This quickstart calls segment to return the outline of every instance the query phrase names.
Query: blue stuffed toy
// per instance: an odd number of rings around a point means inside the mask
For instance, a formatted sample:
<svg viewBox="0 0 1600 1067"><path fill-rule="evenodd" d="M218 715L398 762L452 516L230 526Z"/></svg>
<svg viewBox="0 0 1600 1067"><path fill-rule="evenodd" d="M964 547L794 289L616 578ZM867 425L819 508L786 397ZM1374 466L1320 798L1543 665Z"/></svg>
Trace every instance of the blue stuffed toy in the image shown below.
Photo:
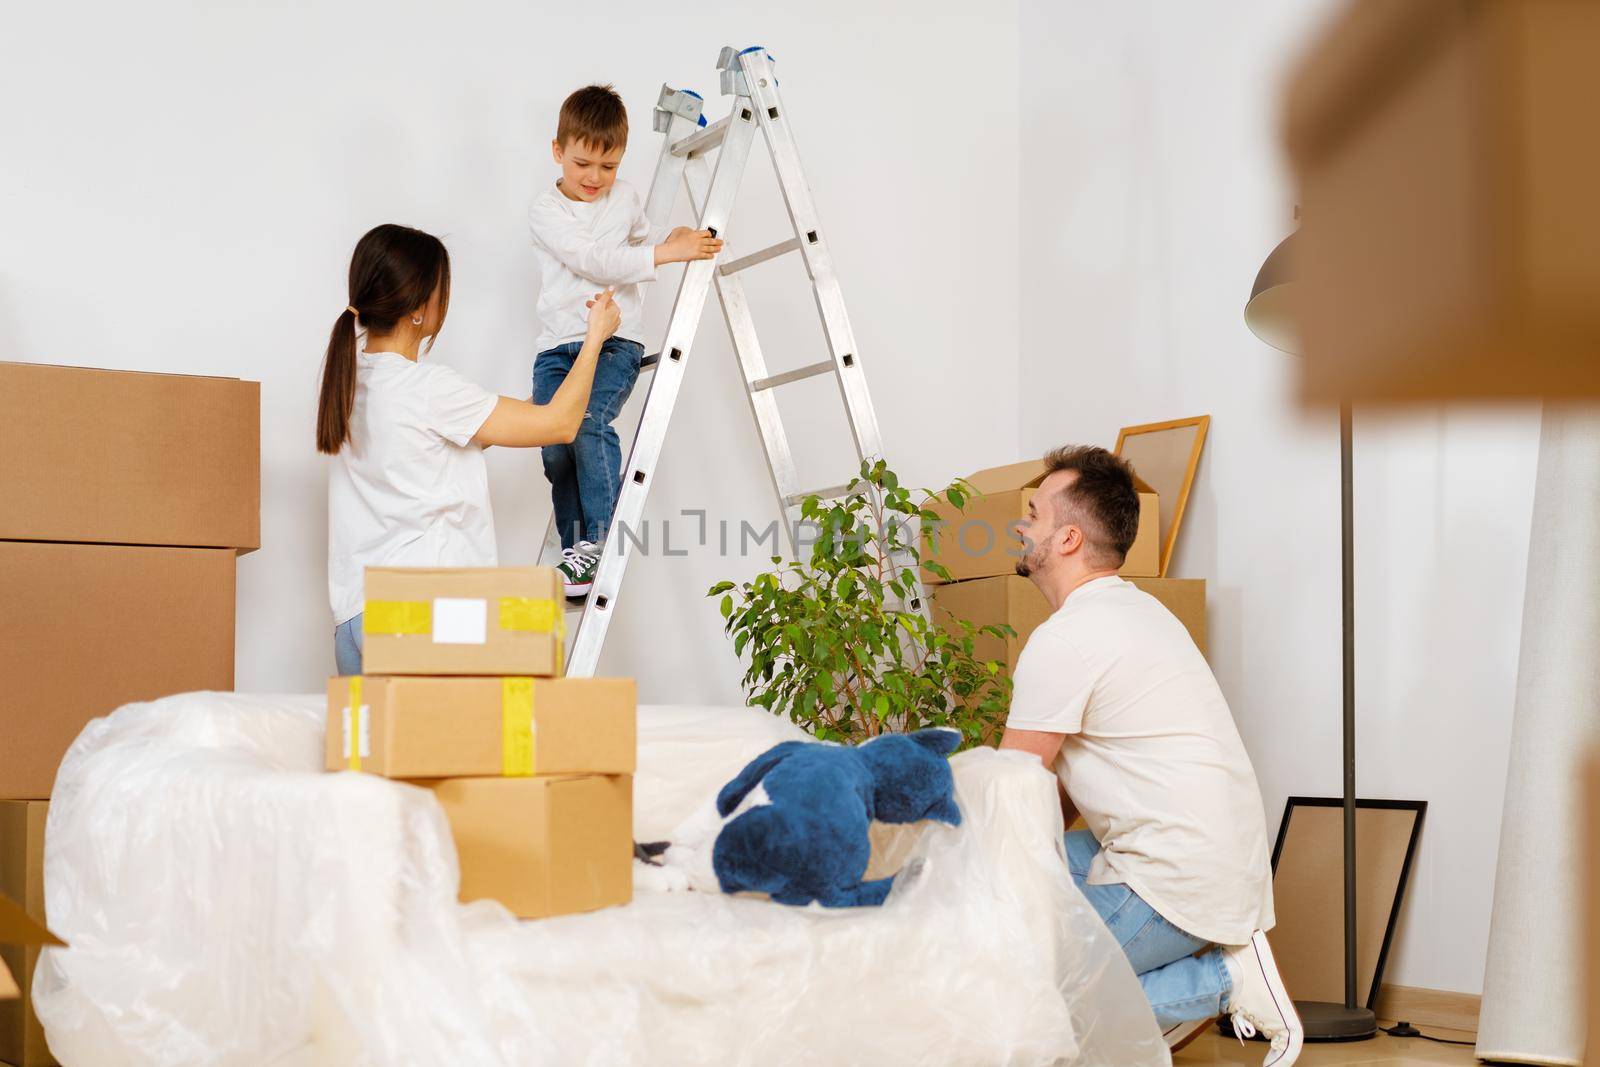
<svg viewBox="0 0 1600 1067"><path fill-rule="evenodd" d="M947 758L960 744L960 733L946 729L928 729L905 735L884 735L858 747L795 741L781 743L753 760L720 792L715 807L726 821L715 841L711 865L723 892L760 891L782 904L805 905L815 900L827 907L880 906L889 894L894 877L862 882L870 857L869 825L873 821L904 824L930 819L958 826L962 819L953 795L953 778Z"/></svg>

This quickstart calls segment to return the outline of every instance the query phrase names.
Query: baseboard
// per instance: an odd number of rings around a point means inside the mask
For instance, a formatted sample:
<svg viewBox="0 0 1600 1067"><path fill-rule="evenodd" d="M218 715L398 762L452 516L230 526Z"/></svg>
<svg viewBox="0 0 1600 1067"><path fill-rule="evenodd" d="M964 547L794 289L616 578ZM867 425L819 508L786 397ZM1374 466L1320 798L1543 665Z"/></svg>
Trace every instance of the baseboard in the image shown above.
<svg viewBox="0 0 1600 1067"><path fill-rule="evenodd" d="M1377 1016L1383 1020L1406 1020L1415 1025L1424 1025L1477 1034L1481 997L1471 994L1396 985L1385 983L1380 987L1376 1010Z"/></svg>

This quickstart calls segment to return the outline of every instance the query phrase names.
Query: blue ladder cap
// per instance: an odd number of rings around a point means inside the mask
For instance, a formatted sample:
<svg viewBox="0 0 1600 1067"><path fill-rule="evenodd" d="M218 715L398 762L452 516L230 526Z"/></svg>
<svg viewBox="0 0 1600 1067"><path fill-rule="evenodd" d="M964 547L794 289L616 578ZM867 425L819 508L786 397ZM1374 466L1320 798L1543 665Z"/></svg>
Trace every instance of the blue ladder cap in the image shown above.
<svg viewBox="0 0 1600 1067"><path fill-rule="evenodd" d="M686 88L678 90L683 94L693 97L699 101L704 99L699 93L691 89ZM703 113L698 118L698 127L707 127L708 123Z"/></svg>
<svg viewBox="0 0 1600 1067"><path fill-rule="evenodd" d="M742 50L737 54L742 55L757 52L762 52L766 51L765 46L751 46ZM776 56L768 53L770 61L776 63Z"/></svg>

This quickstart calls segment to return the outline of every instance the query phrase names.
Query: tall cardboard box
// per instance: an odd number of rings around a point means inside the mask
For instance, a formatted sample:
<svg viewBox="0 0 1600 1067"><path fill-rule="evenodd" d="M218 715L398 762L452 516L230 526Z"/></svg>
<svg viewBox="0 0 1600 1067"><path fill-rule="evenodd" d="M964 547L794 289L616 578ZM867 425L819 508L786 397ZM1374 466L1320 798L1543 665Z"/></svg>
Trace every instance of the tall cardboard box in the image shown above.
<svg viewBox="0 0 1600 1067"><path fill-rule="evenodd" d="M43 856L47 803L42 801L0 801L0 894L19 904L27 915L42 926L45 916L43 880ZM13 1067L49 1067L57 1062L48 1050L43 1031L31 1005L32 978L40 947L0 943L0 965L10 971L20 989L20 997L0 1000L0 1061Z"/></svg>
<svg viewBox="0 0 1600 1067"><path fill-rule="evenodd" d="M1009 673L1014 675L1017 661L1032 632L1051 615L1050 606L1036 586L1028 579L1010 575L934 586L931 590L935 621L952 633L960 633L952 619L964 619L978 625L1007 624L1016 629L1016 636L1002 640L986 634L974 638L974 655L981 660L994 659L1005 664ZM1150 578L1141 577L1126 579L1156 598L1184 624L1203 656L1206 652L1206 608L1205 579Z"/></svg>
<svg viewBox="0 0 1600 1067"><path fill-rule="evenodd" d="M231 548L244 552L259 547L259 383L226 378L100 370L40 364L0 363L0 539Z"/></svg>
<svg viewBox="0 0 1600 1067"><path fill-rule="evenodd" d="M1585 932L1587 1035L1587 1054L1584 1063L1600 1063L1600 751L1590 752L1583 769L1584 823L1582 831L1584 838Z"/></svg>
<svg viewBox="0 0 1600 1067"><path fill-rule="evenodd" d="M235 554L233 548L180 548L0 541L0 776L0 799L48 799L60 759L86 723L124 704L192 690L232 690L234 678Z"/></svg>
<svg viewBox="0 0 1600 1067"><path fill-rule="evenodd" d="M1600 140L1593 136L1595 103L1600 97L1600 4L1587 0L1522 0L1482 3L1465 0L1360 0L1345 7L1291 72L1284 115L1287 154L1298 185L1302 222L1293 250L1304 396L1317 401L1426 401L1503 397L1600 397L1600 197Z"/></svg>
<svg viewBox="0 0 1600 1067"><path fill-rule="evenodd" d="M411 568L368 567L365 572L363 669L369 675L561 676L565 634L565 599L560 576L554 569L541 567Z"/></svg>
<svg viewBox="0 0 1600 1067"><path fill-rule="evenodd" d="M575 773L633 774L637 763L636 684L632 678L580 678L363 676L329 679L324 767L331 771L349 769L406 779L504 775L517 776Z"/></svg>
<svg viewBox="0 0 1600 1067"><path fill-rule="evenodd" d="M939 517L930 539L933 560L946 568L955 582L1013 574L1022 553L1020 541L1013 532L1013 526L1025 516L1034 492L1048 474L1043 460L1032 460L976 472L966 479L980 495L967 500L963 509L940 503L931 508ZM1135 477L1141 505L1139 532L1120 572L1125 576L1159 575L1159 507L1155 491ZM944 581L940 576L924 569L924 583L931 585Z"/></svg>
<svg viewBox="0 0 1600 1067"><path fill-rule="evenodd" d="M632 776L564 775L529 777L469 777L417 782L433 791L450 823L460 866L460 899L464 902L486 898L499 901L520 918L538 918L587 911L630 902L632 895Z"/></svg>

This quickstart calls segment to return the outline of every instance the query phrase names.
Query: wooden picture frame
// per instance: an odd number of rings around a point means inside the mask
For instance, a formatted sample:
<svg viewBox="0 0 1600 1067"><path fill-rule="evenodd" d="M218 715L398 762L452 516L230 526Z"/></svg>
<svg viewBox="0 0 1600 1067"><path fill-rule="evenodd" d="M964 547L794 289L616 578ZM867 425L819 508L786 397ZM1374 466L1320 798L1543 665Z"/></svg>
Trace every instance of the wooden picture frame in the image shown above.
<svg viewBox="0 0 1600 1067"><path fill-rule="evenodd" d="M1157 492L1159 504L1159 575L1166 578L1188 499L1208 431L1210 415L1193 417L1121 428L1114 453L1128 460L1142 479Z"/></svg>
<svg viewBox="0 0 1600 1067"><path fill-rule="evenodd" d="M1298 998L1335 1003L1344 1002L1343 909L1343 798L1290 796L1287 800L1272 856L1275 906L1278 922L1271 934L1274 952L1285 981ZM1427 801L1356 800L1357 853L1357 1002L1375 1011L1421 832Z"/></svg>

